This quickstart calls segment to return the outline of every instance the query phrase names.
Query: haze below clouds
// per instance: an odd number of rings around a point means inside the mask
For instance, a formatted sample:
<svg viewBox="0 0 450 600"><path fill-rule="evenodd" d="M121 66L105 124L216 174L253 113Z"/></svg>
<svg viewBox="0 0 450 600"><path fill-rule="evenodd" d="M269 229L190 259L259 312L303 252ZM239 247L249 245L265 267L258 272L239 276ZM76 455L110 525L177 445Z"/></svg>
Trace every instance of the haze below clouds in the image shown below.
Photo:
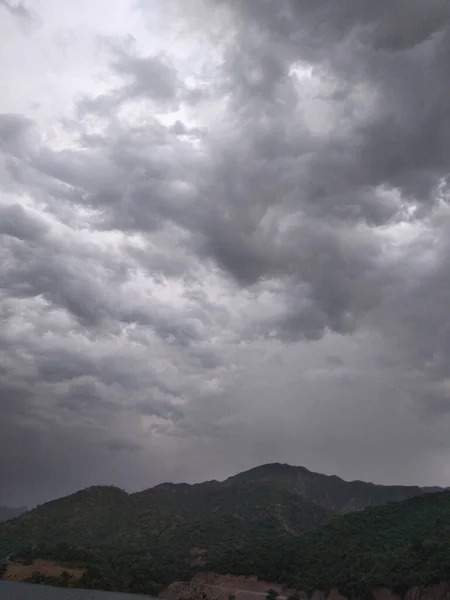
<svg viewBox="0 0 450 600"><path fill-rule="evenodd" d="M93 484L111 483L135 491L165 481L217 480L263 462L287 462L320 472L388 484L450 485L450 216L449 197L450 123L450 4L445 0L314 0L235 0L95 0L0 0L0 69L3 84L0 105L0 503L30 506Z"/></svg>

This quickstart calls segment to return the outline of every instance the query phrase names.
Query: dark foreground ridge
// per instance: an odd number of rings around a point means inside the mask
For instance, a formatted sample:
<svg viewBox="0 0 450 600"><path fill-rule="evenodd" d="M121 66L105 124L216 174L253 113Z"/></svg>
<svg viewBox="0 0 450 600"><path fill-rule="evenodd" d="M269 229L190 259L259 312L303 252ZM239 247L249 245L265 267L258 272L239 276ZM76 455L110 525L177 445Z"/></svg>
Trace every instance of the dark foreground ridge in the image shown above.
<svg viewBox="0 0 450 600"><path fill-rule="evenodd" d="M151 594L155 595L174 580L189 580L197 571L206 569L242 575L256 575L268 581L279 582L303 590L338 588L359 593L381 585L403 590L418 583L434 583L450 574L450 493L428 488L377 485L360 481L346 482L339 478L310 472L305 468L271 463L242 473L221 482L213 481L192 485L166 483L133 495L112 486L96 486L48 503L0 525L0 556L4 578L40 583Z"/></svg>

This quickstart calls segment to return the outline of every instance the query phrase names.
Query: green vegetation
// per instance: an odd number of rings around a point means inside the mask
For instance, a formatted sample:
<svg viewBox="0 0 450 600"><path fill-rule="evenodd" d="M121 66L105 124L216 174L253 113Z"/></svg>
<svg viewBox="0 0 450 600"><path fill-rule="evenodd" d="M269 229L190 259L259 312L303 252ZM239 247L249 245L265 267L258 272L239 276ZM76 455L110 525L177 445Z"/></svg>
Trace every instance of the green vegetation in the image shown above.
<svg viewBox="0 0 450 600"><path fill-rule="evenodd" d="M295 588L307 591L337 587L347 594L355 593L361 596L378 586L386 586L401 592L414 585L435 583L450 576L450 491L422 496L340 517L314 531L281 541L269 541L265 544L240 549L233 553L215 557L208 566L218 571L243 575L251 574L270 581L279 581Z"/></svg>
<svg viewBox="0 0 450 600"><path fill-rule="evenodd" d="M60 576L53 576L45 575L35 570L32 575L24 580L25 582L38 584L53 585L59 587L69 587L70 577L67 571L63 571Z"/></svg>
<svg viewBox="0 0 450 600"><path fill-rule="evenodd" d="M165 484L134 494L109 486L92 487L67 497L50 502L0 525L0 560L12 554L26 562L41 557L55 559L65 567L78 566L84 568L85 573L77 585L94 588L155 594L175 579L188 579L196 568L208 568L231 573L256 575L267 580L286 583L297 589L329 588L338 584L343 590L366 589L380 584L403 588L413 582L429 582L439 579L450 565L447 537L442 533L450 524L450 493L429 494L419 488L377 486L360 482L347 483L338 478L319 475L302 468L285 465L265 465L219 483L215 481L195 485ZM415 499L361 511L365 506L374 507L392 500L400 500L416 495ZM44 581L58 585L70 585L71 581L61 577ZM33 580L42 580L42 575L33 574ZM353 510L359 512L338 516Z"/></svg>
<svg viewBox="0 0 450 600"><path fill-rule="evenodd" d="M0 557L19 550L25 546L53 545L61 541L77 548L96 548L107 553L128 551L134 555L151 557L161 562L167 556L172 563L189 571L191 549L195 547L204 548L209 551L229 550L274 538L285 537L311 529L329 521L334 514L275 483L239 481L225 485L213 482L191 486L165 484L141 493L129 495L115 487L94 487L46 504L26 513L19 518L0 525ZM168 574L166 580L173 576Z"/></svg>
<svg viewBox="0 0 450 600"><path fill-rule="evenodd" d="M0 526L0 559L14 553L19 554L21 559L46 557L72 564L76 562L88 569L79 585L93 588L152 593L176 579L188 579L192 574L196 548L208 550L201 562L207 559L209 553L226 553L253 543L259 544L271 539L283 539L328 522L333 516L332 512L315 504L308 502L282 485L268 481L237 481L224 484L213 482L191 486L166 484L130 496L116 487L93 487L64 498L50 502Z"/></svg>
<svg viewBox="0 0 450 600"><path fill-rule="evenodd" d="M150 559L132 555L123 555L117 552L106 553L101 551L75 547L64 543L59 543L52 546L43 544L38 547L26 547L17 552L10 555L10 560L32 565L35 558L44 558L55 561L64 568L78 568L85 569L85 573L76 582L72 581L67 571L63 571L61 575L53 576L45 575L37 571L33 572L26 582L67 587L74 584L82 588L141 593L156 595L162 590L163 586L154 580L155 575L163 578L167 576L161 564L153 563Z"/></svg>

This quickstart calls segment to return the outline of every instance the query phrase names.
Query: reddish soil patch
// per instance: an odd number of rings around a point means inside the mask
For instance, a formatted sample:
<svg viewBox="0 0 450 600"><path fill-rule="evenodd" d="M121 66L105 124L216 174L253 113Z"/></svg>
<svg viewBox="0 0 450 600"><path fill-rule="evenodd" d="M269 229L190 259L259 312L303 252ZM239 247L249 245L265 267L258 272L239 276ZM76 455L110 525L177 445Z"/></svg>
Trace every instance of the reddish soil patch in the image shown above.
<svg viewBox="0 0 450 600"><path fill-rule="evenodd" d="M265 600L268 589L273 589L278 592L280 600L296 592L277 584L259 580L255 577L224 575L208 572L198 572L190 582L174 582L159 595L163 600L228 600L230 594L234 594L237 600ZM415 586L409 589L403 596L403 600L450 600L450 581L442 581L441 583L429 586ZM349 600L335 589L328 591L316 590L309 596L309 600ZM374 600L401 600L400 596L387 588L377 588L373 590ZM300 599L308 600L308 596L303 592L299 591ZM356 597L351 600L358 600Z"/></svg>
<svg viewBox="0 0 450 600"><path fill-rule="evenodd" d="M283 600L289 595L295 593L295 590L289 589L277 584L259 580L255 577L249 577L229 575L221 575L209 572L199 572L194 577L191 582L186 583L180 582L174 582L163 591L159 596L165 600L227 600L232 593L239 600L265 600L268 589L275 589L279 594L279 599Z"/></svg>
<svg viewBox="0 0 450 600"><path fill-rule="evenodd" d="M31 576L36 571L46 576L60 576L63 571L67 571L69 574L72 580L78 580L84 573L84 568L66 567L54 561L43 559L37 559L30 565L26 565L15 563L10 563L4 576L4 579L16 581L23 581Z"/></svg>
<svg viewBox="0 0 450 600"><path fill-rule="evenodd" d="M279 595L280 599L293 594L297 591L279 584L258 579L256 576L238 576L226 574L218 574L211 572L199 572L192 578L192 582L207 585L213 588L218 587L233 591L246 592L250 593L254 599L254 594L261 594L265 597L269 589L275 590Z"/></svg>

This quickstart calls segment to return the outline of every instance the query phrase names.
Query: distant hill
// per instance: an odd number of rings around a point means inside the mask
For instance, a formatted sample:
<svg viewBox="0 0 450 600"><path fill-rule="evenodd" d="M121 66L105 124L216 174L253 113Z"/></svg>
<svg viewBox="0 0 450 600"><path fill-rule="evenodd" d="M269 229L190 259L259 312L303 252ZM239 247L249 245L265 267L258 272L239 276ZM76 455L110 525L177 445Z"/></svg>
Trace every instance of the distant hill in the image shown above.
<svg viewBox="0 0 450 600"><path fill-rule="evenodd" d="M436 487L400 486L386 486L360 481L354 481L348 482L336 476L329 476L312 472L304 467L277 463L259 466L230 478L224 483L233 484L238 481L257 482L271 482L283 486L307 500L334 512L341 513L356 511L371 506L383 505L389 502L404 500L411 497L428 493L443 491L443 488Z"/></svg>
<svg viewBox="0 0 450 600"><path fill-rule="evenodd" d="M273 556L271 548L277 548L282 553L303 534L334 522L338 515L416 496L427 497L431 490L427 488L396 486L382 486L358 481L346 482L339 478L310 472L305 468L279 464L269 464L241 473L222 482L212 481L194 485L165 483L138 493L129 494L113 486L92 487L42 505L13 520L0 525L0 559L14 553L30 557L41 557L75 563L85 569L82 584L91 587L106 587L128 591L155 593L159 586L180 578L188 578L196 569L205 567L209 562L220 565L230 558L230 568L239 567L232 557L242 556L242 565L249 569L251 553L267 552L264 556ZM266 562L255 562L255 568L265 569ZM295 573L291 565L286 573Z"/></svg>
<svg viewBox="0 0 450 600"><path fill-rule="evenodd" d="M0 505L0 523L8 520L18 516L22 514L28 510L25 506L17 507L9 507Z"/></svg>

